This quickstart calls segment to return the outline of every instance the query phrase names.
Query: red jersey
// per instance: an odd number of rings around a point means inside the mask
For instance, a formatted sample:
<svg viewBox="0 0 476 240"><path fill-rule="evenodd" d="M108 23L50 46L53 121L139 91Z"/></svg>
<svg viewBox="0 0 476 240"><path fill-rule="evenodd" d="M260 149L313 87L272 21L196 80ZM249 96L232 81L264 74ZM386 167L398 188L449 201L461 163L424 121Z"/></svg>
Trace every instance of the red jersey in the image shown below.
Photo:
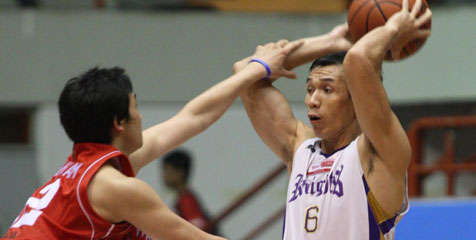
<svg viewBox="0 0 476 240"><path fill-rule="evenodd" d="M203 230L206 228L209 223L209 218L206 213L203 209L198 199L190 190L186 190L185 192L180 195L176 203L175 207L177 214L194 225ZM217 229L213 228L208 230L209 233L217 235L218 233Z"/></svg>
<svg viewBox="0 0 476 240"><path fill-rule="evenodd" d="M99 169L108 161L115 161L120 166L120 170L125 176L134 177L134 173L128 157L110 145L91 143L76 143L73 148L73 152L63 167L45 184L34 192L19 215L15 220L3 238L8 239L130 239L147 239L147 237L129 223L113 224L99 216L93 209L89 201L87 190L89 182Z"/></svg>

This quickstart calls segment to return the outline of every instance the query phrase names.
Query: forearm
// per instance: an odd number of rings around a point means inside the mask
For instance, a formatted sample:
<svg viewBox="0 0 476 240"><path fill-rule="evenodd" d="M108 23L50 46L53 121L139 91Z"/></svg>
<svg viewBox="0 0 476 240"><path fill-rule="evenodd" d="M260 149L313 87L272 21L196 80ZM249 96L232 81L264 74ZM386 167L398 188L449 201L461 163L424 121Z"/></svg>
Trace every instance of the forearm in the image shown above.
<svg viewBox="0 0 476 240"><path fill-rule="evenodd" d="M289 104L283 94L272 85L270 81L263 81L254 84L242 92L240 96L242 100L251 123L259 136L268 147L286 164L291 160L297 132L296 131L298 122L293 113Z"/></svg>
<svg viewBox="0 0 476 240"><path fill-rule="evenodd" d="M315 37L304 38L304 43L301 47L291 54L288 57L284 63L284 67L287 69L292 69L298 66L305 64L314 60L321 56L329 54L333 52L340 51L340 48L334 44L332 37L328 34Z"/></svg>
<svg viewBox="0 0 476 240"><path fill-rule="evenodd" d="M250 63L244 70L217 84L198 96L188 103L185 106L179 114L189 115L201 123L203 130L205 129L218 119L229 107L236 99L242 90L258 80L266 76L265 68L258 63Z"/></svg>
<svg viewBox="0 0 476 240"><path fill-rule="evenodd" d="M392 27L393 26L384 25L373 30L365 35L358 41L354 45L349 51L349 54L356 55L363 57L370 61L373 66L380 69L381 64L390 48L390 47L396 36L398 32L396 28Z"/></svg>

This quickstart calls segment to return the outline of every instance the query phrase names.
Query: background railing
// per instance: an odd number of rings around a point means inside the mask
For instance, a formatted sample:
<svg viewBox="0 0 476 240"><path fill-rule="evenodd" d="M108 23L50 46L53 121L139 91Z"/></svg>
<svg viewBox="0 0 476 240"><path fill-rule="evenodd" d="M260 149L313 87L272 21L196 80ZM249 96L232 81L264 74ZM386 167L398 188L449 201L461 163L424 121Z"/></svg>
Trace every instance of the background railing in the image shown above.
<svg viewBox="0 0 476 240"><path fill-rule="evenodd" d="M463 172L476 172L476 141L472 143L467 143L474 145L474 152L465 158L459 161L456 160L455 139L457 135L455 129L461 129L476 128L476 116L447 116L445 117L426 117L417 119L409 126L408 135L412 148L412 160L408 172L409 196L416 197L422 195L422 187L425 177L432 173L439 172L445 173L447 180L447 195L452 196L455 194L455 174ZM425 133L436 129L440 129L446 131L443 135L443 153L439 157L435 163L430 164L423 162L425 146L423 137Z"/></svg>

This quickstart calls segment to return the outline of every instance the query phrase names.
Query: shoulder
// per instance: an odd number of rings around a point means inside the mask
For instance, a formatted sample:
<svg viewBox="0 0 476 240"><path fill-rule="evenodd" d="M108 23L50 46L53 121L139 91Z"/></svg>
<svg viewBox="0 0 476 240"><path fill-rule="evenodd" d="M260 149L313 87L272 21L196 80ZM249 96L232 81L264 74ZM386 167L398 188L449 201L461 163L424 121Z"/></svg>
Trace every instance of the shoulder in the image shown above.
<svg viewBox="0 0 476 240"><path fill-rule="evenodd" d="M310 141L317 139L314 134L313 129L304 123L298 120L298 124L296 132L296 137L292 154L293 158L294 156L301 146Z"/></svg>
<svg viewBox="0 0 476 240"><path fill-rule="evenodd" d="M122 213L124 209L131 208L138 204L144 204L148 201L146 197L154 193L153 189L146 183L141 180L134 177L130 177L126 176L109 164L106 164L100 168L88 185L88 197L92 207L98 215L112 223L124 221L124 216Z"/></svg>

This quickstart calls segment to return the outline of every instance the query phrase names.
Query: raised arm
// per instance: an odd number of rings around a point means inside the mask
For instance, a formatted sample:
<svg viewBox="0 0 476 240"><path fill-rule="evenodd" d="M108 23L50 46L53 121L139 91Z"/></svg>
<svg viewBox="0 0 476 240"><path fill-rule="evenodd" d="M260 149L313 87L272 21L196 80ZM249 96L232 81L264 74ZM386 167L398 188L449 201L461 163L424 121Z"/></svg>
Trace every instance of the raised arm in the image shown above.
<svg viewBox="0 0 476 240"><path fill-rule="evenodd" d="M429 10L420 17L416 17L421 7L421 0L417 1L410 13L408 9L408 0L404 0L402 10L391 17L385 25L377 28L365 35L348 51L343 64L347 85L351 94L358 121L365 137L373 146L378 156L391 172L398 177L405 176L405 172L410 161L411 151L407 137L399 121L391 109L390 104L381 80L381 74L382 62L386 54L390 49L394 58L398 59L402 47L412 40L428 36L430 31L418 29L432 17Z"/></svg>
<svg viewBox="0 0 476 240"><path fill-rule="evenodd" d="M312 129L302 122L296 119L287 100L278 89L272 86L272 80L258 82L243 91L240 96L246 109L248 116L256 131L267 146L290 168L293 155L297 147L305 140L314 136ZM336 27L330 32L320 36L302 39L305 44L289 55L285 62L285 68L290 69L311 61L321 56L326 55L332 52L348 50L351 45L350 41L346 38L347 32L347 25L343 24ZM239 71L241 68L238 63L235 67L235 71Z"/></svg>
<svg viewBox="0 0 476 240"><path fill-rule="evenodd" d="M242 71L217 84L187 103L179 113L170 119L148 129L143 132L143 146L130 156L131 162L136 173L138 172L140 168L194 136L205 130L220 117L236 99L242 90L253 83L267 76L267 70L258 62L247 63ZM271 77L276 78L282 76L293 77L294 74L284 69L283 63L287 56L302 44L302 41L297 41L283 45L272 43L258 47L252 57L253 58L261 59L269 65Z"/></svg>
<svg viewBox="0 0 476 240"><path fill-rule="evenodd" d="M284 64L286 69L292 69L296 67L313 61L319 57L324 56L331 53L341 51L347 51L352 45L350 38L348 35L348 26L346 23L338 25L332 29L329 33L314 37L302 38L304 42L302 46L295 51L289 55Z"/></svg>

